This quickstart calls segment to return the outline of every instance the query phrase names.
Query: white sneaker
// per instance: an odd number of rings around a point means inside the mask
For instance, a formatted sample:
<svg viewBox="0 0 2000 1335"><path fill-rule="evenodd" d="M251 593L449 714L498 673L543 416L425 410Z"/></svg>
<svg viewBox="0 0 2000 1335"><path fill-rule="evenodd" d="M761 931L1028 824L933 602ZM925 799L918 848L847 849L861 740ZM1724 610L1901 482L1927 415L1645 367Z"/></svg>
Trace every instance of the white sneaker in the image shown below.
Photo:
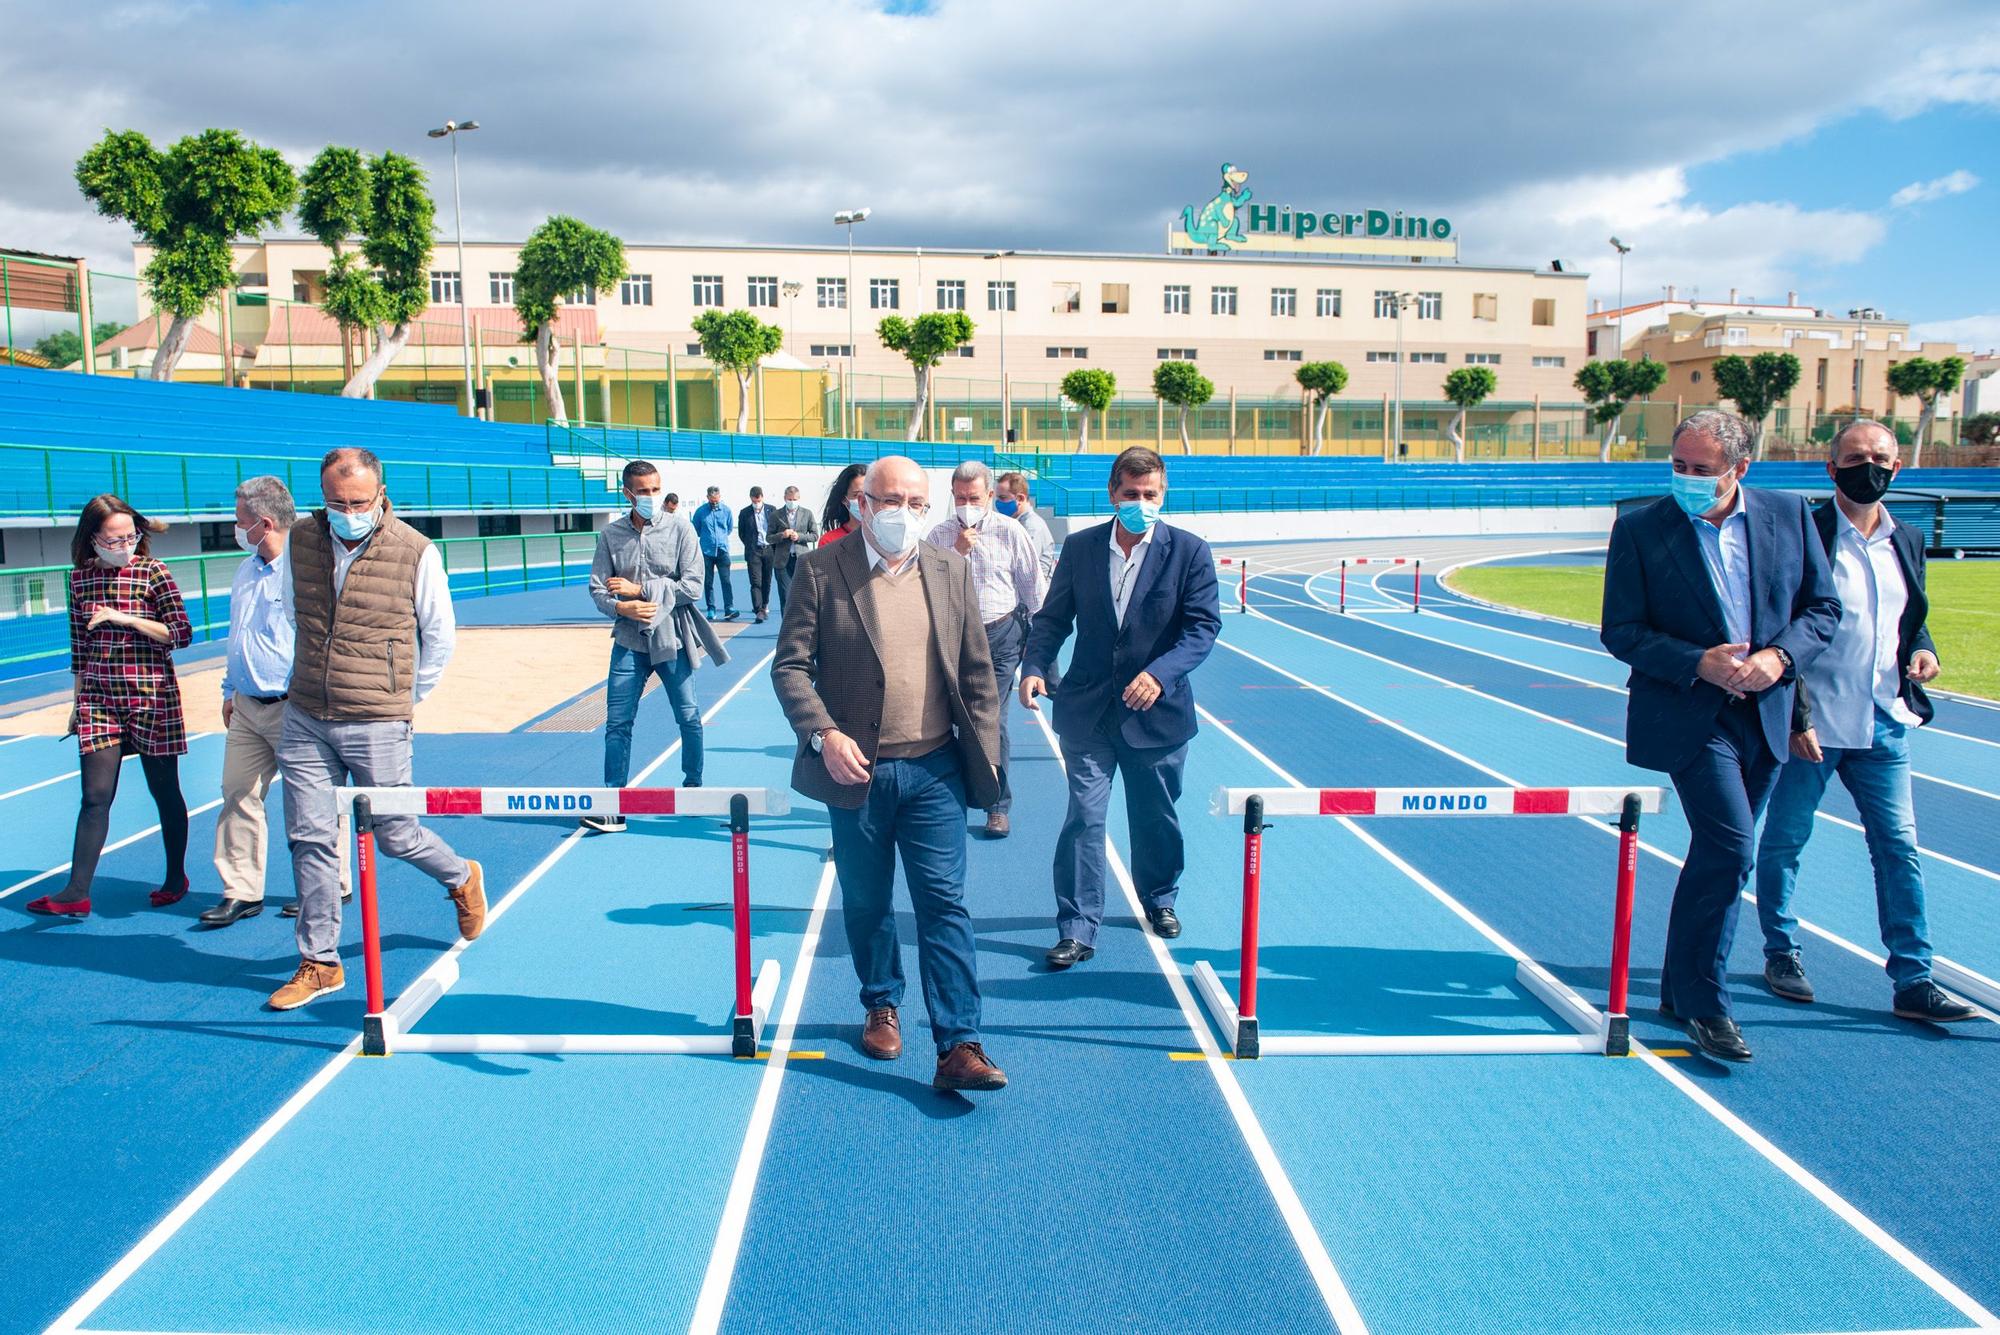
<svg viewBox="0 0 2000 1335"><path fill-rule="evenodd" d="M581 818L579 823L581 827L598 833L607 834L620 833L626 831L626 820L620 815L606 815L604 816L589 816Z"/></svg>

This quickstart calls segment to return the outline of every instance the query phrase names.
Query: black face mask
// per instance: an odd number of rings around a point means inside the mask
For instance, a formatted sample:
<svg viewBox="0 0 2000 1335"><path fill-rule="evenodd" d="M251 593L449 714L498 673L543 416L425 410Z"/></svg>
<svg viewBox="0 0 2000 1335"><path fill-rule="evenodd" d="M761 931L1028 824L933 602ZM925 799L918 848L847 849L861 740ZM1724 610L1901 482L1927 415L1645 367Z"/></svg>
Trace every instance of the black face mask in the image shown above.
<svg viewBox="0 0 2000 1335"><path fill-rule="evenodd" d="M1834 473L1834 481L1842 494L1855 504L1868 505L1879 501L1888 489L1893 473L1891 468L1872 462L1862 462L1837 469Z"/></svg>

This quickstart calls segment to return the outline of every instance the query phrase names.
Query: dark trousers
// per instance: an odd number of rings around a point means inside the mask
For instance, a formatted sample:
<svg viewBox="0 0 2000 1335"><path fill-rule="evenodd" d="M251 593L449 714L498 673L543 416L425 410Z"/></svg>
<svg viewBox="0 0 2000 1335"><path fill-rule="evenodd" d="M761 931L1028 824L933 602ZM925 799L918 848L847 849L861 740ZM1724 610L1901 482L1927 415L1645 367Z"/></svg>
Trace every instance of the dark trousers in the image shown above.
<svg viewBox="0 0 2000 1335"><path fill-rule="evenodd" d="M751 545L745 548L745 566L753 613L760 618L765 617L773 569L771 547Z"/></svg>
<svg viewBox="0 0 2000 1335"><path fill-rule="evenodd" d="M1742 894L1754 865L1757 820L1779 777L1781 765L1766 743L1755 707L1726 704L1697 759L1670 776L1691 828L1691 841L1672 901L1661 984L1661 1001L1682 1018L1711 1018L1730 1015L1726 971Z"/></svg>
<svg viewBox="0 0 2000 1335"><path fill-rule="evenodd" d="M921 983L939 1055L958 1043L977 1040L981 1006L976 973L976 938L964 898L966 871L966 801L958 749L951 743L926 756L903 760L877 759L865 803L858 809L829 808L834 858L841 887L843 919L864 1008L901 1005L905 984L893 899L896 857L899 851L916 921Z"/></svg>
<svg viewBox="0 0 2000 1335"><path fill-rule="evenodd" d="M1004 813L1011 809L1010 761L1011 751L1008 721L1013 702L1014 683L1026 637L1026 623L1018 612L987 625L986 629L1000 700L999 723L999 759L1000 797L990 810Z"/></svg>
<svg viewBox="0 0 2000 1335"><path fill-rule="evenodd" d="M1132 850L1131 869L1142 904L1149 909L1173 907L1185 862L1183 840L1175 804L1181 793L1187 747L1145 748L1131 746L1117 734L1115 707L1085 740L1060 739L1067 774L1069 803L1054 859L1058 936L1093 945L1104 913L1105 837L1108 804L1114 774L1123 777Z"/></svg>
<svg viewBox="0 0 2000 1335"><path fill-rule="evenodd" d="M716 610L716 586L718 579L721 587L723 609L725 613L734 613L730 558L727 553L716 555L704 553L703 557L705 574L704 583L704 600L707 611L712 615Z"/></svg>
<svg viewBox="0 0 2000 1335"><path fill-rule="evenodd" d="M780 613L784 609L798 559L797 548L788 548L784 557L773 562L777 596Z"/></svg>

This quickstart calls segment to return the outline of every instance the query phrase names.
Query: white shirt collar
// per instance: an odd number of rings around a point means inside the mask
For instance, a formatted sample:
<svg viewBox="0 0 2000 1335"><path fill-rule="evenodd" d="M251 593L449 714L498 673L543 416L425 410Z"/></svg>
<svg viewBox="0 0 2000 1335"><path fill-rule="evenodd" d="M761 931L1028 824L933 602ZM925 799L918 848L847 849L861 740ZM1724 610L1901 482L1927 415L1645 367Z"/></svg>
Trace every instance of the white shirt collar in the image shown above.
<svg viewBox="0 0 2000 1335"><path fill-rule="evenodd" d="M1895 521L1886 507L1882 508L1879 522L1873 536L1863 534L1844 510L1836 502L1834 507L1837 517L1837 534L1844 536L1851 533L1855 538L1865 543L1886 540L1895 526Z"/></svg>
<svg viewBox="0 0 2000 1335"><path fill-rule="evenodd" d="M869 555L871 569L885 569L889 564L889 560L863 535L863 543ZM906 571L916 560L922 545L921 541L911 552L901 568ZM899 571L890 573L902 573Z"/></svg>
<svg viewBox="0 0 2000 1335"><path fill-rule="evenodd" d="M1116 558L1129 562L1138 560L1144 549L1151 544L1160 526L1156 523L1149 527L1134 545L1129 556L1123 551L1118 542L1115 528L1109 539ZM1115 526L1120 522L1115 519L1111 522Z"/></svg>

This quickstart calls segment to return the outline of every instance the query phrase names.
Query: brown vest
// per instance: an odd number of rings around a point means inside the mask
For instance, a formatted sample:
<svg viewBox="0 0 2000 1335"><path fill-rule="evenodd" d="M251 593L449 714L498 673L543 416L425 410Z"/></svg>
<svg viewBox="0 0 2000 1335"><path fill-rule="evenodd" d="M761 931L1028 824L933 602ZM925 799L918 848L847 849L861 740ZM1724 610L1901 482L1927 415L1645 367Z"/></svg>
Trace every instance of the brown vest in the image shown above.
<svg viewBox="0 0 2000 1335"><path fill-rule="evenodd" d="M430 540L395 517L385 497L381 522L350 566L338 598L333 588L334 544L325 511L316 511L293 525L289 544L297 634L289 701L313 717L327 722L406 721L412 719L417 639L415 595L419 562Z"/></svg>

